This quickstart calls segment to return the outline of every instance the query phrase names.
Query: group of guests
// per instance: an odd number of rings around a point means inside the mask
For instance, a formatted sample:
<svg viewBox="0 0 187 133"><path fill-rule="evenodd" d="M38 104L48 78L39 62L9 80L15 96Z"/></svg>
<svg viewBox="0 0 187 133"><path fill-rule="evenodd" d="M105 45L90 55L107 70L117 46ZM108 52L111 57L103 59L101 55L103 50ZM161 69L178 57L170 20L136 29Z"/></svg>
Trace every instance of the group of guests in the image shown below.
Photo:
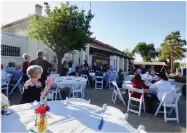
<svg viewBox="0 0 187 133"><path fill-rule="evenodd" d="M134 78L133 78L131 82L132 82L132 86L133 88L142 89L147 89L147 92L150 92L145 94L144 96L147 109L146 110L151 113L155 113L156 110L158 105L158 102L162 102L161 101L165 93L171 93L175 91L173 88L173 87L170 82L169 82L167 77L165 73L163 72L158 73L160 74L156 74L158 78L157 79L154 83L149 86L145 85L144 81L142 79L140 74L136 74ZM140 98L141 94L135 92L131 92L131 96L136 98ZM171 103L172 101L172 99L168 99L168 101L166 102Z"/></svg>
<svg viewBox="0 0 187 133"><path fill-rule="evenodd" d="M24 61L22 65L22 67L19 65L15 65L15 71L12 72L9 78L8 75L8 74L4 68L4 67L5 66L1 65L2 86L0 87L5 88L3 87L7 86L8 80L10 77L10 85L12 84L16 84L17 82L20 78L22 75L22 81L24 85L24 91L22 97L21 103L30 102L34 100L39 100L39 94L44 95L49 92L49 89L54 79L50 78L47 81L47 78L49 70L50 69L52 68L52 64L45 60L43 51L39 50L37 53L37 58L30 61L31 58L29 54L25 54L23 55ZM9 92L11 91L11 87L9 87ZM28 89L34 87L36 89ZM46 88L47 85L47 90Z"/></svg>
<svg viewBox="0 0 187 133"><path fill-rule="evenodd" d="M21 66L19 65L15 65L14 71L12 68L13 72L12 70L11 73L9 73L10 71L7 72L6 70L8 69L4 69L4 67L1 63L1 87L3 88L7 86L8 85L8 81L10 77L9 88L10 88L9 91L10 93L12 86L13 88L13 85L17 83L17 82L23 74L22 69L21 71Z"/></svg>

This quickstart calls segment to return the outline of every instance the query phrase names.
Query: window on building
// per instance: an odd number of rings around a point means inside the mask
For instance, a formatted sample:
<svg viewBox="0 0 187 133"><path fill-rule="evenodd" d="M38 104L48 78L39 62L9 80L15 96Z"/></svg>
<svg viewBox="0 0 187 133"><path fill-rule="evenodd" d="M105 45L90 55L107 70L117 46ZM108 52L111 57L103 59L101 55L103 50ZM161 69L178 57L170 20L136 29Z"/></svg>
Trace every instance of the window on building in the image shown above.
<svg viewBox="0 0 187 133"><path fill-rule="evenodd" d="M1 45L1 55L4 56L14 56L19 57L20 55L20 47L11 46L5 45Z"/></svg>

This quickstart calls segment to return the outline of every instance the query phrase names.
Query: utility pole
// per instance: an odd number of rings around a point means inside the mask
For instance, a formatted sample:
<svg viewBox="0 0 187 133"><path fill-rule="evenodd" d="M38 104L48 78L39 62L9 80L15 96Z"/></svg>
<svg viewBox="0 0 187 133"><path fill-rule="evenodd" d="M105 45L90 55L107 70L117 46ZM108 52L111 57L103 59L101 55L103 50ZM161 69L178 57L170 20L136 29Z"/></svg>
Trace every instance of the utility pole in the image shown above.
<svg viewBox="0 0 187 133"><path fill-rule="evenodd" d="M91 0L90 2L90 12L91 10Z"/></svg>

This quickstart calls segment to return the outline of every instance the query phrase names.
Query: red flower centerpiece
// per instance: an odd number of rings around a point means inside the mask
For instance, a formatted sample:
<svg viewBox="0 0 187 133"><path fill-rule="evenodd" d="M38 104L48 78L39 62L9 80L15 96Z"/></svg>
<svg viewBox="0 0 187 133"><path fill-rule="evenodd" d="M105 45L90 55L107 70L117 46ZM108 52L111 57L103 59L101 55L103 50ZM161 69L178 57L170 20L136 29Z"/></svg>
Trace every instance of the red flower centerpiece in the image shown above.
<svg viewBox="0 0 187 133"><path fill-rule="evenodd" d="M47 111L47 106L41 105L39 107L35 109L35 113L37 117L36 124L38 133L39 132L45 132L45 131L47 128L47 117L46 113Z"/></svg>

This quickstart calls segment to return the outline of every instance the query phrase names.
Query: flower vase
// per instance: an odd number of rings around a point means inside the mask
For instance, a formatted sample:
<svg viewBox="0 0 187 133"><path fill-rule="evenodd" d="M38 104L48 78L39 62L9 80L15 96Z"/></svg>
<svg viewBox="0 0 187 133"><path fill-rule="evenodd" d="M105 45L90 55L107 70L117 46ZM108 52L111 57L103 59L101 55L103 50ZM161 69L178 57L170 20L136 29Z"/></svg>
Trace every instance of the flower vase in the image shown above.
<svg viewBox="0 0 187 133"><path fill-rule="evenodd" d="M36 128L39 133L42 133L46 131L47 127L47 115L45 114L43 115L39 114L41 115L37 115L37 123Z"/></svg>

